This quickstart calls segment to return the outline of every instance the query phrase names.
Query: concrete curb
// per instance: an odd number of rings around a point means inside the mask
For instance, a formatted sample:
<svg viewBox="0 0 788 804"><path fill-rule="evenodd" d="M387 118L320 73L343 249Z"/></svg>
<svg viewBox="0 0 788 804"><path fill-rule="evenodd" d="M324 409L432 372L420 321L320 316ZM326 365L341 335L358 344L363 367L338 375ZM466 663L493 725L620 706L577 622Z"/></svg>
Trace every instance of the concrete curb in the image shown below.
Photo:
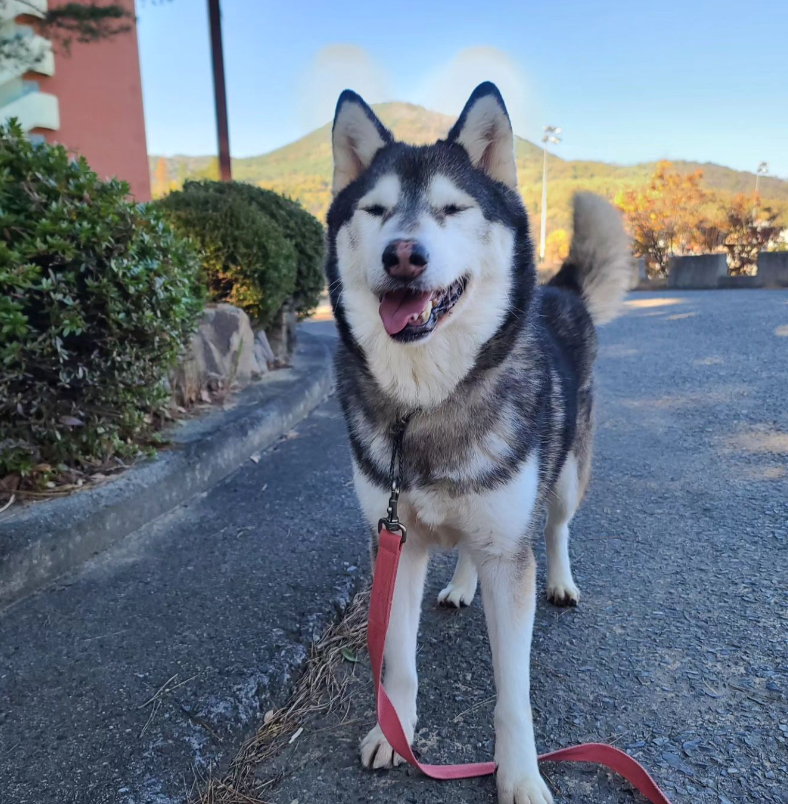
<svg viewBox="0 0 788 804"><path fill-rule="evenodd" d="M322 338L301 331L291 369L279 371L238 394L231 409L209 414L205 419L191 421L172 434L173 446L150 461L139 464L109 483L66 497L8 512L0 517L0 609L33 592L124 538L134 531L222 479L256 452L266 448L313 410L334 389L329 347Z"/></svg>

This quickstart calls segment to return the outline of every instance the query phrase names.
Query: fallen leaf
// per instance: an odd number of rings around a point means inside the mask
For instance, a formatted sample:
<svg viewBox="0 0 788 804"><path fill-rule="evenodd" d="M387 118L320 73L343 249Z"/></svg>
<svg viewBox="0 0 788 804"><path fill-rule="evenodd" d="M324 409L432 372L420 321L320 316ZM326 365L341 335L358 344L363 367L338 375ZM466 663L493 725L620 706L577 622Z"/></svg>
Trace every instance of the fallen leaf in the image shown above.
<svg viewBox="0 0 788 804"><path fill-rule="evenodd" d="M258 453L251 454L249 458L253 463L258 464L261 458L261 453L257 452Z"/></svg>
<svg viewBox="0 0 788 804"><path fill-rule="evenodd" d="M343 647L340 652L343 658L347 661L355 664L358 660L357 656L347 647Z"/></svg>
<svg viewBox="0 0 788 804"><path fill-rule="evenodd" d="M269 710L265 713L264 718L264 724L268 724L270 722L274 715L274 710Z"/></svg>
<svg viewBox="0 0 788 804"><path fill-rule="evenodd" d="M60 417L60 422L68 426L79 427L84 426L84 422L81 420L73 416L66 415Z"/></svg>

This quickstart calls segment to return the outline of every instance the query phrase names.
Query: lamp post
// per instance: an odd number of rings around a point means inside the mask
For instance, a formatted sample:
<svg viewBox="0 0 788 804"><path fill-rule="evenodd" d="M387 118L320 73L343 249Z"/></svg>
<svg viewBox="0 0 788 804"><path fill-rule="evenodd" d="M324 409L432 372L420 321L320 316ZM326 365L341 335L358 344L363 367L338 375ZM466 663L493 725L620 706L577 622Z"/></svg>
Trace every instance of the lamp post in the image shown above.
<svg viewBox="0 0 788 804"><path fill-rule="evenodd" d="M220 0L208 0L212 62L213 70L214 88L217 128L219 156L219 171L221 181L228 182L232 181L226 96L226 90L221 29L221 21Z"/></svg>
<svg viewBox="0 0 788 804"><path fill-rule="evenodd" d="M755 187L755 194L757 195L759 188L759 180L761 176L765 176L769 173L769 168L768 163L764 162L760 162L757 168L756 174Z"/></svg>
<svg viewBox="0 0 788 804"><path fill-rule="evenodd" d="M543 169L542 192L541 226L540 239L540 260L544 260L545 255L546 233L546 218L547 214L546 210L547 200L547 143L558 144L562 141L558 135L563 131L560 127L550 126L545 126L542 139L543 147Z"/></svg>

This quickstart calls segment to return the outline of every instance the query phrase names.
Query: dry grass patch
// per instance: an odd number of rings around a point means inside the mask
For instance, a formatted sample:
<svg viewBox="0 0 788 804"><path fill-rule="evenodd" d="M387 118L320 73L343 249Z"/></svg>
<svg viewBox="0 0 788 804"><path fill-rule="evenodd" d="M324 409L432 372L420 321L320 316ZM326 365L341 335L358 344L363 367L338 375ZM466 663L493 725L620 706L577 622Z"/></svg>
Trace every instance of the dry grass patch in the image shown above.
<svg viewBox="0 0 788 804"><path fill-rule="evenodd" d="M320 639L312 644L304 671L285 707L266 713L263 724L256 734L244 743L224 776L220 778L213 777L197 781L190 797L191 804L267 804L262 796L282 778L280 774L262 780L257 777L257 769L298 738L303 732L309 718L341 709L349 703L348 686L351 675L340 671L344 663L355 662L359 651L364 647L366 636L366 622L369 600L369 589L356 595L342 619L325 630Z"/></svg>

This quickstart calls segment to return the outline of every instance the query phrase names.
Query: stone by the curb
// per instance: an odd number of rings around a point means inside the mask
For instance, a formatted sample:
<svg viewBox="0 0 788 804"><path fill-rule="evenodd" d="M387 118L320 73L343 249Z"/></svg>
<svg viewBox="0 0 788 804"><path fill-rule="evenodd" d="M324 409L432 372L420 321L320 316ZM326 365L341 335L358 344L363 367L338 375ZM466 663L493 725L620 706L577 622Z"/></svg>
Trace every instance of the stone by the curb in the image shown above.
<svg viewBox="0 0 788 804"><path fill-rule="evenodd" d="M170 382L176 404L188 406L201 399L205 399L207 392L234 387L243 388L254 379L263 375L269 369L267 364L258 362L255 337L248 315L242 310L230 304L221 303L207 307L204 311L196 332L192 337L188 351L176 369L171 372Z"/></svg>
<svg viewBox="0 0 788 804"><path fill-rule="evenodd" d="M255 334L254 349L258 364L263 373L275 367L276 358L267 338L265 331L260 330Z"/></svg>
<svg viewBox="0 0 788 804"><path fill-rule="evenodd" d="M297 318L292 302L286 302L277 315L276 319L269 327L267 331L267 339L278 365L288 365L295 343L295 338Z"/></svg>

